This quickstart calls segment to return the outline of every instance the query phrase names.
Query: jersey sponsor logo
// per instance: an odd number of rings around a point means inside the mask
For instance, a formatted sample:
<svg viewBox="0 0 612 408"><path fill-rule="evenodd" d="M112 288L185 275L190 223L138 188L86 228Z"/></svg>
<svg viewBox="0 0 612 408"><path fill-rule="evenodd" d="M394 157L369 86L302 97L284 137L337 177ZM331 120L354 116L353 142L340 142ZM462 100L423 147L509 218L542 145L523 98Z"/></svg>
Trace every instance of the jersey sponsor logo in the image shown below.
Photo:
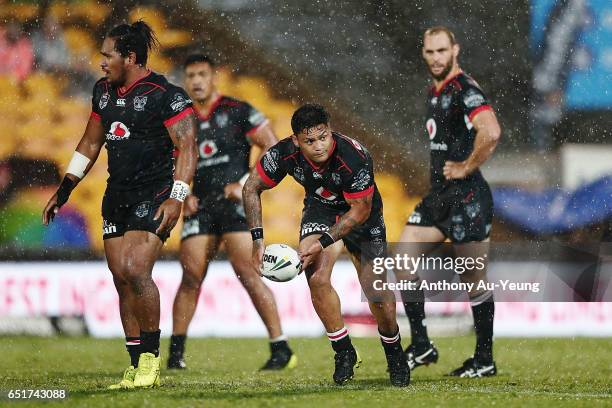
<svg viewBox="0 0 612 408"><path fill-rule="evenodd" d="M426 129L428 133L430 140L432 140L435 138L437 131L437 125L434 119L432 118L431 118L427 120L426 125Z"/></svg>
<svg viewBox="0 0 612 408"><path fill-rule="evenodd" d="M430 149L436 151L446 151L448 150L448 146L446 143L442 142L443 143L430 142Z"/></svg>
<svg viewBox="0 0 612 408"><path fill-rule="evenodd" d="M329 230L329 228L327 225L313 222L308 222L302 225L301 234L303 236L311 233L318 232L325 232Z"/></svg>
<svg viewBox="0 0 612 408"><path fill-rule="evenodd" d="M442 109L448 109L450 105L452 97L452 95L443 95L441 99L441 105Z"/></svg>
<svg viewBox="0 0 612 408"><path fill-rule="evenodd" d="M472 108L477 107L481 105L485 102L485 100L482 94L473 89L469 89L465 94L463 99L464 103L467 108Z"/></svg>
<svg viewBox="0 0 612 408"><path fill-rule="evenodd" d="M354 180L351 185L351 189L362 190L366 188L370 183L371 179L371 177L367 169L361 169L356 175Z"/></svg>
<svg viewBox="0 0 612 408"><path fill-rule="evenodd" d="M200 142L199 148L200 156L205 159L209 158L216 154L218 152L218 148L214 140L204 140L201 144Z"/></svg>
<svg viewBox="0 0 612 408"><path fill-rule="evenodd" d="M299 167L295 167L294 172L294 178L297 180L302 183L305 182L305 178L303 170L303 168Z"/></svg>
<svg viewBox="0 0 612 408"><path fill-rule="evenodd" d="M99 109L103 110L107 105L110 98L110 96L108 93L104 93L101 97L99 103Z"/></svg>
<svg viewBox="0 0 612 408"><path fill-rule="evenodd" d="M117 232L117 228L116 224L110 222L110 221L103 219L103 234L110 234L115 233Z"/></svg>
<svg viewBox="0 0 612 408"><path fill-rule="evenodd" d="M197 165L197 169L199 169L205 167L214 166L219 164L226 163L230 162L230 156L226 154L220 156L214 157L207 159L203 159L199 161Z"/></svg>
<svg viewBox="0 0 612 408"><path fill-rule="evenodd" d="M337 196L332 192L328 190L322 186L321 186L314 192L322 198L326 199L324 200L332 201L336 200Z"/></svg>
<svg viewBox="0 0 612 408"><path fill-rule="evenodd" d="M134 106L134 110L139 111L144 111L144 108L147 102L147 96L136 96L133 101Z"/></svg>
<svg viewBox="0 0 612 408"><path fill-rule="evenodd" d="M467 115L464 115L464 119L466 126L467 130L471 130L473 128L473 124L472 123Z"/></svg>
<svg viewBox="0 0 612 408"><path fill-rule="evenodd" d="M191 101L190 99L186 99L181 93L176 93L173 97L170 106L173 111L176 112L182 111Z"/></svg>
<svg viewBox="0 0 612 408"><path fill-rule="evenodd" d="M264 170L265 170L270 173L275 173L278 169L278 164L277 162L279 158L279 152L276 150L271 150L273 149L267 151L263 158L263 164Z"/></svg>
<svg viewBox="0 0 612 408"><path fill-rule="evenodd" d="M109 131L106 135L106 140L125 140L129 138L130 132L126 125L121 122L116 121L111 124Z"/></svg>
<svg viewBox="0 0 612 408"><path fill-rule="evenodd" d="M126 103L125 99L123 98L121 98L116 100L116 106L121 107L125 107Z"/></svg>
<svg viewBox="0 0 612 408"><path fill-rule="evenodd" d="M218 128L222 128L226 127L229 121L229 118L227 114L226 113L222 113L218 115L216 115L215 120L216 124Z"/></svg>

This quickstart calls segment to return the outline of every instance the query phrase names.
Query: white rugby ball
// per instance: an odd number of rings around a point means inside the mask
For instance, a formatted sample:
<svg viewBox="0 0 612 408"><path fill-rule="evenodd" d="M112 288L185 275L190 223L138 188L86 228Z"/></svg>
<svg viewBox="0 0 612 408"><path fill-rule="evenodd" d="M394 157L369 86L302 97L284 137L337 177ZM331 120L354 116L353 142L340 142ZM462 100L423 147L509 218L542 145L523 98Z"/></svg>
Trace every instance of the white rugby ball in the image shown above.
<svg viewBox="0 0 612 408"><path fill-rule="evenodd" d="M271 280L277 282L285 282L291 280L297 276L301 268L301 263L297 252L289 246L284 244L271 244L266 247L263 257L263 266L262 275Z"/></svg>

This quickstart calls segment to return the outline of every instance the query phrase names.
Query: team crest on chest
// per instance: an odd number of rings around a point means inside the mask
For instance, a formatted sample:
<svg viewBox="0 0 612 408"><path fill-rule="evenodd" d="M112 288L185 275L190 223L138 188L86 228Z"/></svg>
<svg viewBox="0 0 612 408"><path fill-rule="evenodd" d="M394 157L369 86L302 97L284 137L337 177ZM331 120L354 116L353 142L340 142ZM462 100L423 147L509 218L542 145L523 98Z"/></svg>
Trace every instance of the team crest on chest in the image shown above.
<svg viewBox="0 0 612 408"><path fill-rule="evenodd" d="M227 114L225 113L221 113L215 117L215 121L218 128L222 128L226 127L229 121L229 118Z"/></svg>
<svg viewBox="0 0 612 408"><path fill-rule="evenodd" d="M304 182L305 180L303 169L300 167L295 167L294 171L294 175L295 179L301 181L299 182Z"/></svg>
<svg viewBox="0 0 612 408"><path fill-rule="evenodd" d="M339 174L337 173L332 173L331 176L332 180L335 185L340 185L341 183L341 178Z"/></svg>
<svg viewBox="0 0 612 408"><path fill-rule="evenodd" d="M108 93L104 93L101 97L99 103L99 107L101 110L105 108L107 105L110 98L110 96Z"/></svg>
<svg viewBox="0 0 612 408"><path fill-rule="evenodd" d="M134 105L134 110L139 111L144 111L144 108L147 102L147 96L136 96L133 101Z"/></svg>

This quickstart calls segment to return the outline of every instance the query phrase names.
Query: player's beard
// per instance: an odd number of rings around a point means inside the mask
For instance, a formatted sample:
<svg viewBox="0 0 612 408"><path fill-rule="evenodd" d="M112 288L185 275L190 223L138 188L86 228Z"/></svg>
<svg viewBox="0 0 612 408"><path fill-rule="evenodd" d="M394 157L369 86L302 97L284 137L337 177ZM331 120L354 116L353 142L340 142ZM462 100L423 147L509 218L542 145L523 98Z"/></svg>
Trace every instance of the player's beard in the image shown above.
<svg viewBox="0 0 612 408"><path fill-rule="evenodd" d="M452 56L448 63L441 72L441 73L437 75L433 73L432 69L430 68L429 67L430 73L435 80L439 81L443 81L451 71L454 65L455 60Z"/></svg>
<svg viewBox="0 0 612 408"><path fill-rule="evenodd" d="M115 87L121 87L125 85L126 79L126 73L124 69L123 71L119 73L119 75L115 78L110 80L111 85Z"/></svg>

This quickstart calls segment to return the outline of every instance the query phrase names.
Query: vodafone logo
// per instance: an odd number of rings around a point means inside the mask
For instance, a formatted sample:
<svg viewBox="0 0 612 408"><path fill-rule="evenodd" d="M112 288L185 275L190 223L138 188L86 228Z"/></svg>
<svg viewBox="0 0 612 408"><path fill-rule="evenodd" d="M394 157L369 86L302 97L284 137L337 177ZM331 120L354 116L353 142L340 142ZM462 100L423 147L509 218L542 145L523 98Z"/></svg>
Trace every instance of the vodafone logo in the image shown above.
<svg viewBox="0 0 612 408"><path fill-rule="evenodd" d="M321 186L315 191L317 195L327 200L332 201L336 200L336 195L328 190Z"/></svg>
<svg viewBox="0 0 612 408"><path fill-rule="evenodd" d="M116 121L111 124L109 131L106 136L107 140L125 140L129 138L130 132L126 125L121 122Z"/></svg>
<svg viewBox="0 0 612 408"><path fill-rule="evenodd" d="M426 128L429 135L430 140L432 140L435 138L437 131L437 126L435 120L431 118L427 120L426 124Z"/></svg>
<svg viewBox="0 0 612 408"><path fill-rule="evenodd" d="M205 140L200 144L199 148L200 156L205 159L211 157L218 152L218 149L214 141L210 140Z"/></svg>

